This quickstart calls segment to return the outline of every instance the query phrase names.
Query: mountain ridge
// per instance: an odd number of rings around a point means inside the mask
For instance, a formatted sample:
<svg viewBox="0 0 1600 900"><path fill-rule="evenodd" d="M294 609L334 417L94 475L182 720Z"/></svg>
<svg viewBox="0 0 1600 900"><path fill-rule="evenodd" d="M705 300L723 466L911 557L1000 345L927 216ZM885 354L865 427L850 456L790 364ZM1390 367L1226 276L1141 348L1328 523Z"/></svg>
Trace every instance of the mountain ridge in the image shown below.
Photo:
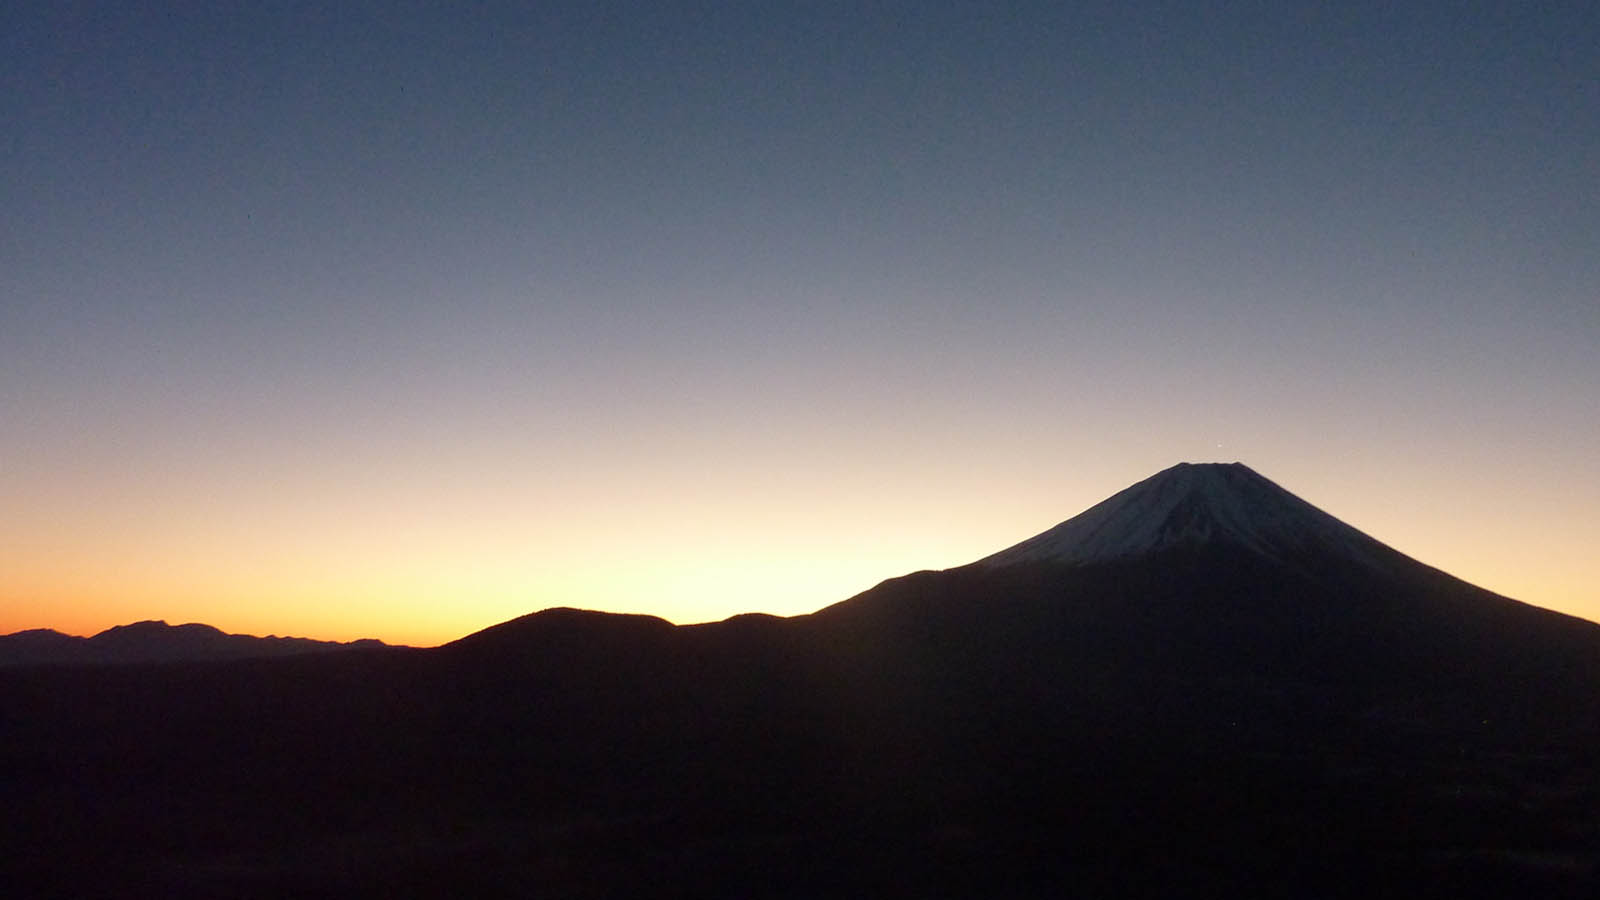
<svg viewBox="0 0 1600 900"><path fill-rule="evenodd" d="M232 634L205 623L168 624L165 620L143 620L111 627L87 637L70 635L53 629L30 629L0 636L0 666L67 664L80 665L111 665L168 662L188 662L257 659L392 646L375 639L361 639L349 642L327 641L301 637Z"/></svg>

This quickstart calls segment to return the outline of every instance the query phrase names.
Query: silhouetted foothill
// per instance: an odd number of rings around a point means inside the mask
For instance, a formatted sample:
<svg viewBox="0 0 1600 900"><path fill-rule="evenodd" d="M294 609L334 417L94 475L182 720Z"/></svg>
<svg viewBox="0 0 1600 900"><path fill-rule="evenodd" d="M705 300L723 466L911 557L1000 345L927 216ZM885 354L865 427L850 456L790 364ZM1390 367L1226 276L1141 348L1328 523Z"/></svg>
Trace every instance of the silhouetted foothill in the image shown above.
<svg viewBox="0 0 1600 900"><path fill-rule="evenodd" d="M387 645L369 638L346 643L289 637L228 634L212 626L195 623L173 626L163 621L149 620L113 627L88 638L72 636L44 628L0 636L0 665L153 663L276 657L348 649L369 649Z"/></svg>

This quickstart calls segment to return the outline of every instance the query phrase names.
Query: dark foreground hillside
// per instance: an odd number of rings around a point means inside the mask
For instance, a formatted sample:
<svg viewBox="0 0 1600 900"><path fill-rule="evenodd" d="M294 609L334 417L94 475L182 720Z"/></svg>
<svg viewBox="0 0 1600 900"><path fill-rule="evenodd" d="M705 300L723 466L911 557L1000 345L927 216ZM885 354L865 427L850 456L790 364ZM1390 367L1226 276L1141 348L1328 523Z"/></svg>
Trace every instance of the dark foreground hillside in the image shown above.
<svg viewBox="0 0 1600 900"><path fill-rule="evenodd" d="M1585 896L1600 849L1600 756L1592 714L1582 719L1584 682L1547 682L1543 709L1518 703L1527 685L1468 677L1421 694L1372 683L1353 690L1312 680L1258 681L1239 671L1098 674L1073 662L994 656L982 645L945 666L943 635L902 635L864 657L872 626L829 627L825 617L783 622L758 618L677 630L656 620L551 611L446 650L354 652L286 660L142 667L14 670L2 673L6 875L34 896L953 896L1054 896L1062 893L1173 896L1214 889L1289 896L1349 896L1379 890L1435 896Z"/></svg>

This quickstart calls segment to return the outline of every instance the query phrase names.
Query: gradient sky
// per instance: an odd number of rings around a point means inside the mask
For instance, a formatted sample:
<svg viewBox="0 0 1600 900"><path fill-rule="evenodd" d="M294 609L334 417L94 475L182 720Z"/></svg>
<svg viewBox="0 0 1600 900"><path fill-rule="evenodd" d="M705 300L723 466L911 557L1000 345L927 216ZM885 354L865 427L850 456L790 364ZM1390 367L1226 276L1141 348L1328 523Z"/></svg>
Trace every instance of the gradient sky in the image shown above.
<svg viewBox="0 0 1600 900"><path fill-rule="evenodd" d="M40 626L85 634L139 618L208 622L228 630L434 644L549 605L643 612L691 623L752 610L805 613L910 570L960 565L1020 540L1179 460L1236 460L1418 559L1519 599L1600 620L1600 19L1592 3L873 3L122 3L12 3L0 18L0 632Z"/></svg>

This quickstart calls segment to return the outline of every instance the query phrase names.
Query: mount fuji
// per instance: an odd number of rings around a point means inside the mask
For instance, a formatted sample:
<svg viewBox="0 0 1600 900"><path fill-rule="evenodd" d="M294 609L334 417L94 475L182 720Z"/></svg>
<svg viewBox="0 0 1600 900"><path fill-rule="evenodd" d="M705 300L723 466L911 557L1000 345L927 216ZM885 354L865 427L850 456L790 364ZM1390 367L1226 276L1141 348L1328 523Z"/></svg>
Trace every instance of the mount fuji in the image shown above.
<svg viewBox="0 0 1600 900"><path fill-rule="evenodd" d="M970 639L995 630L1064 666L1138 666L1157 657L1193 676L1225 670L1262 676L1294 672L1298 678L1346 687L1406 673L1460 679L1505 677L1509 671L1598 671L1588 649L1600 645L1600 626L1493 594L1406 556L1297 497L1244 465L1180 463L1133 485L1052 528L961 568L904 576L814 615L884 630L884 641L896 634L924 632L945 619Z"/></svg>
<svg viewBox="0 0 1600 900"><path fill-rule="evenodd" d="M995 567L1038 561L1077 565L1117 562L1153 555L1170 549L1227 543L1283 562L1313 551L1339 555L1352 565L1390 571L1406 563L1399 554L1292 494L1238 462L1228 464L1178 464L1124 490L1048 531L980 560L977 565Z"/></svg>

